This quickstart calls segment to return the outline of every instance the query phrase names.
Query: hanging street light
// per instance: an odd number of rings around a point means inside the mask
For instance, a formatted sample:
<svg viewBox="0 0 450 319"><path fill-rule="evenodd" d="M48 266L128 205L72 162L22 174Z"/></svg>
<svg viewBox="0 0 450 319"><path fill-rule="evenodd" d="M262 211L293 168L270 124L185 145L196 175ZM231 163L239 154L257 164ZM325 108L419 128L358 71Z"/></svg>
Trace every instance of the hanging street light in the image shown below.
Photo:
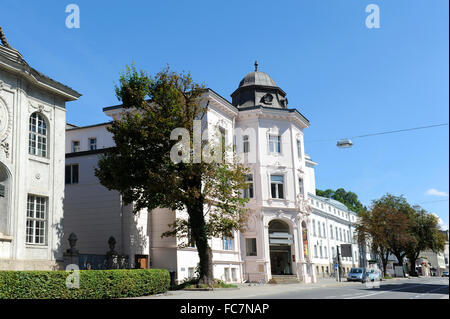
<svg viewBox="0 0 450 319"><path fill-rule="evenodd" d="M337 147L342 148L349 148L353 146L353 142L349 139L345 139L337 141Z"/></svg>

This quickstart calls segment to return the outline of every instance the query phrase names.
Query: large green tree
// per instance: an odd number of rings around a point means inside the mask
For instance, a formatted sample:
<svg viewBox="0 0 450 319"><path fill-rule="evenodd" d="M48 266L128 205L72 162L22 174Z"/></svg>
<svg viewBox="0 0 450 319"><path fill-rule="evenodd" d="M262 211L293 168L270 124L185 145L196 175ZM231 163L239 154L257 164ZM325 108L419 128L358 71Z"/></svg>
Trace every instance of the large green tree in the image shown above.
<svg viewBox="0 0 450 319"><path fill-rule="evenodd" d="M362 203L360 202L356 193L350 191L346 192L344 188L340 188L336 190L328 189L324 190L316 189L316 195L333 199L338 201L342 203L347 206L347 208L357 213L359 213L366 209Z"/></svg>
<svg viewBox="0 0 450 319"><path fill-rule="evenodd" d="M248 170L236 161L233 155L226 160L211 161L211 157L217 159L217 150L214 146L215 142L202 142L201 147L208 151L199 153L193 134L195 120L203 120L207 107L202 101L202 96L205 91L204 86L194 82L190 74L173 72L167 67L151 78L142 71L138 72L133 66L127 68L120 78L120 83L116 88L116 95L127 111L123 113L121 118L114 121L108 129L112 134L116 145L100 159L96 175L106 188L119 191L126 203L132 203L135 213L145 208L149 211L158 207L187 212L187 218L178 218L164 235L168 236L189 237L195 242L200 260L199 267L200 283L211 284L213 280L211 249L208 244L208 238L224 236L232 236L234 230L239 230L244 226L247 214L245 207L246 200L239 196L241 189L245 187L245 176ZM190 133L188 137L175 135L178 140L173 140L173 133L180 129ZM218 148L222 159L226 150ZM200 157L200 161L192 159L196 152ZM182 157L180 161L174 160L174 154Z"/></svg>
<svg viewBox="0 0 450 319"><path fill-rule="evenodd" d="M415 276L416 275L415 263L422 251L430 250L436 253L444 250L446 238L440 231L438 224L439 222L437 217L419 206L414 206L415 212L412 216L411 220L412 224L410 233L413 238L406 246L405 250L410 266L410 275Z"/></svg>

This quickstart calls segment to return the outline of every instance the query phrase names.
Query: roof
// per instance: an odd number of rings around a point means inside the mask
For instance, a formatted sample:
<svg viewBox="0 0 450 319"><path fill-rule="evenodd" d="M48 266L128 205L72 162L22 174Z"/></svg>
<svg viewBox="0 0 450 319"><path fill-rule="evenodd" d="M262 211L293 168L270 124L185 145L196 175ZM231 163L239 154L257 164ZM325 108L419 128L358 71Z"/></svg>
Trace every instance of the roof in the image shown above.
<svg viewBox="0 0 450 319"><path fill-rule="evenodd" d="M72 124L67 123L68 127L69 125L72 127L68 128L66 125L66 131L69 131L82 129L96 127L100 126L104 126L108 125L112 123L112 121L109 121L107 122L96 124L84 126L79 127Z"/></svg>
<svg viewBox="0 0 450 319"><path fill-rule="evenodd" d="M336 200L329 198L308 193L309 196L327 203L334 206L339 209L348 212L355 213L342 203Z"/></svg>
<svg viewBox="0 0 450 319"><path fill-rule="evenodd" d="M275 82L268 74L264 72L255 71L249 73L240 81L239 86L240 87L255 85L263 86L276 87L277 87L276 83Z"/></svg>
<svg viewBox="0 0 450 319"><path fill-rule="evenodd" d="M11 71L20 73L34 82L36 82L38 85L65 97L65 99L69 101L78 99L81 95L81 94L69 87L47 76L30 66L23 58L19 51L11 47L7 40L3 31L0 26L0 66L1 66Z"/></svg>
<svg viewBox="0 0 450 319"><path fill-rule="evenodd" d="M286 109L271 107L269 107L261 105L256 105L254 106L239 108L239 112L244 111L256 109L262 109L278 111L290 113L295 113L298 115L308 123L309 123L309 120L302 114L296 109Z"/></svg>

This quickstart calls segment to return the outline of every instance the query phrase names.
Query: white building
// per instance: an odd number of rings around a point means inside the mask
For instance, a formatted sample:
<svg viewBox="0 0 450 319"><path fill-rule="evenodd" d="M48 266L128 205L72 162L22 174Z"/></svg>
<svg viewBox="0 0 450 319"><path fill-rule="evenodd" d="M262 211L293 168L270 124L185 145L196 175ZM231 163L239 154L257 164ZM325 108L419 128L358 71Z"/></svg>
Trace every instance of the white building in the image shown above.
<svg viewBox="0 0 450 319"><path fill-rule="evenodd" d="M326 277L328 274L332 273L337 261L338 246L345 244L351 246L351 257L347 256L343 258L341 250L340 252L341 266L344 273L347 273L352 267L367 266L366 262L367 258L361 250L355 239L355 229L354 225L357 220L357 215L346 207L345 205L335 200L318 196L312 194L308 194L311 199L311 205L313 209L311 216L312 221L310 226L311 234L312 261L315 265L318 276Z"/></svg>
<svg viewBox="0 0 450 319"><path fill-rule="evenodd" d="M339 244L349 242L353 232L352 224L356 217L341 204L315 195L314 163L304 150L303 130L309 126L309 121L295 109L288 109L286 95L267 74L256 70L245 76L232 96L232 104L209 88L206 92L201 103L208 108L206 119L209 127L219 126L229 141L235 141L237 149L243 151L246 158L255 157L247 162L252 171L248 178L249 188L242 193L250 198L248 205L251 213L245 233L236 232L234 238L213 238L210 243L213 251L214 277L228 282L255 281L266 282L276 276L286 276L302 282L312 282L316 280L316 272L326 272L325 267L331 272L333 261L333 248ZM176 272L178 281L193 276L199 259L195 247L179 248L177 238L161 238L161 234L168 230L168 225L185 213L158 209L149 212L143 211L137 216L132 215L131 208L124 206L118 193L108 191L100 185L93 172L99 156L106 148L114 146L112 136L106 131L107 123L84 127L68 126L66 132L66 185L64 230L67 235L73 231L79 238L77 245L82 254L101 255L107 251L107 239L112 235L117 239L119 253L129 255L133 266L163 268ZM114 119L120 118L123 108L119 105L104 108L104 113ZM313 233L315 221L326 226L326 234L322 236ZM355 256L348 260L344 260L344 267L357 266L358 254L354 246ZM339 240L332 236L328 231L330 226L338 228ZM322 249L322 257L313 250L315 246ZM91 257L82 255L85 261ZM311 205L312 201L322 206Z"/></svg>
<svg viewBox="0 0 450 319"><path fill-rule="evenodd" d="M0 27L0 205L0 270L11 269L54 269L62 256L60 242L62 229L64 186L64 168L65 162L64 153L66 112L65 103L79 98L80 94L68 87L47 77L27 64L19 52L9 45Z"/></svg>

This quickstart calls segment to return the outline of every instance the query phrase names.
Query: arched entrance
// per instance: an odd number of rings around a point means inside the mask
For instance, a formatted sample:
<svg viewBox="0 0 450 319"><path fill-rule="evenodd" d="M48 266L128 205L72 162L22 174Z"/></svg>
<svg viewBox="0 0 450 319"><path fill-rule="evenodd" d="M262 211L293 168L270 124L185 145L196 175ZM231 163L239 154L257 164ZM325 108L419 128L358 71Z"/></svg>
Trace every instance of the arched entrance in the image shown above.
<svg viewBox="0 0 450 319"><path fill-rule="evenodd" d="M274 220L269 223L269 245L271 267L271 271L272 275L292 275L292 266L291 247L293 243L293 237L290 233L290 229L288 224L283 221L279 220Z"/></svg>
<svg viewBox="0 0 450 319"><path fill-rule="evenodd" d="M9 200L9 195L8 197L9 191L10 179L8 171L5 165L0 162L0 233L7 234L8 226L8 222Z"/></svg>

